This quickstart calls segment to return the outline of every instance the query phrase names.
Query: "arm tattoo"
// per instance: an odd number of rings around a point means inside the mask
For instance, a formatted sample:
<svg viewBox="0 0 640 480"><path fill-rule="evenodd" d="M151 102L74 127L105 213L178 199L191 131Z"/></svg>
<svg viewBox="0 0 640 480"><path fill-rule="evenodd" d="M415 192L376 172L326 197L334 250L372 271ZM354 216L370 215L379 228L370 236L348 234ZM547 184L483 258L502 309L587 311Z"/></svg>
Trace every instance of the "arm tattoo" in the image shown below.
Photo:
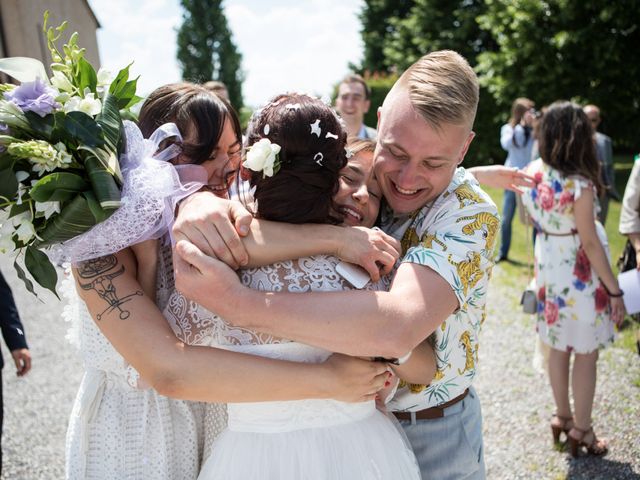
<svg viewBox="0 0 640 480"><path fill-rule="evenodd" d="M123 297L119 298L113 279L123 274L125 270L124 264L118 268L118 261L115 255L106 256L81 262L77 266L77 271L79 276L78 283L82 289L87 291L92 290L96 291L100 298L106 301L109 306L96 317L99 322L105 313L110 313L117 309L119 312L119 318L123 320L129 318L130 312L122 308L122 305L127 302L133 297L143 295L142 291L139 290ZM83 283L80 279L88 280L88 283Z"/></svg>

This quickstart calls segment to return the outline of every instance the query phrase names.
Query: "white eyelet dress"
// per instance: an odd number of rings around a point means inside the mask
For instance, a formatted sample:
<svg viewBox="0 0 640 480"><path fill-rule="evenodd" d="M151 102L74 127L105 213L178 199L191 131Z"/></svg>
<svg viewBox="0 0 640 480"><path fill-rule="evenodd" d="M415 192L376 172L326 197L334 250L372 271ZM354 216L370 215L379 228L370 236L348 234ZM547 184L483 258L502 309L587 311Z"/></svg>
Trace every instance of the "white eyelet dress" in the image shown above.
<svg viewBox="0 0 640 480"><path fill-rule="evenodd" d="M66 478L73 480L151 480L196 479L200 467L203 447L204 404L167 398L140 383L138 374L113 347L97 327L84 304L77 294L70 274L63 289L70 302L65 309L65 315L72 323L71 340L79 346L86 369L70 416L66 446ZM170 247L163 247L159 250L157 303L162 310L173 288L173 276ZM172 325L178 335L178 330Z"/></svg>

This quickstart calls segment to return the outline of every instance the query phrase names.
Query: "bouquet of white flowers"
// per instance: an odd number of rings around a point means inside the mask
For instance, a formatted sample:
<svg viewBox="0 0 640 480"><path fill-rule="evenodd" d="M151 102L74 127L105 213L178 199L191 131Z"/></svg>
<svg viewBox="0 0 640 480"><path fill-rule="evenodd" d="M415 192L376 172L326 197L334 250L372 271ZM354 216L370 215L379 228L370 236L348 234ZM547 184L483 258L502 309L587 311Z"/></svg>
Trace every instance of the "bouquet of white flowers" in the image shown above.
<svg viewBox="0 0 640 480"><path fill-rule="evenodd" d="M127 139L122 119L132 115L128 109L140 100L136 95L136 79L129 79L129 65L112 78L102 68L98 73L84 57L84 50L77 45L77 33L73 33L61 51L55 46L66 26L66 22L57 28L47 27L48 12L44 14L44 30L53 61L51 68L53 75L49 78L41 62L30 58L0 58L0 70L20 81L20 86L0 83L0 251L15 251L19 255L24 254L24 266L39 284L55 293L57 274L48 257L41 249L73 239L109 218L122 205L123 181L120 161ZM33 285L18 263L13 264L30 292L34 293ZM138 156L152 156L153 150L148 149ZM165 136L180 136L177 131Z"/></svg>

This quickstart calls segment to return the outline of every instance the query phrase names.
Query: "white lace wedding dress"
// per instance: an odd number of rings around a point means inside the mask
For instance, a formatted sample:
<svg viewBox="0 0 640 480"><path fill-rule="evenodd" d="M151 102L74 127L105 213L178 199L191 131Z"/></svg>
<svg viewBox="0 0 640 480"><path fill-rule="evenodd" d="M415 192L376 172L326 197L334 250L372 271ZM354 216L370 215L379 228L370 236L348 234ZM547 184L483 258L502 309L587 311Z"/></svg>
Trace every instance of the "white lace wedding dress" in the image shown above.
<svg viewBox="0 0 640 480"><path fill-rule="evenodd" d="M228 404L228 428L213 442L211 453L205 461L198 480L328 480L370 480L375 479L418 480L420 475L415 457L399 430L386 415L376 409L374 402L358 403L310 399L312 400ZM188 322L193 333L201 330L208 331L204 336L214 340L213 346L260 356L303 362L323 362L331 353L310 346L231 326L205 309L175 292L168 301L165 316ZM305 292L310 291L337 291L347 289L346 282L335 272L336 258L328 256L315 256L253 269L245 269L240 272L242 283L251 288L269 291Z"/></svg>
<svg viewBox="0 0 640 480"><path fill-rule="evenodd" d="M70 302L65 309L65 316L72 324L70 339L79 347L86 369L71 413L67 435L66 452L66 478L76 480L153 480L196 479L203 455L203 428L205 412L203 403L171 399L160 395L140 382L138 374L113 347L97 327L84 304L77 295L72 278L68 278L61 289ZM162 310L174 288L170 248L162 247L159 254L157 285L157 304ZM184 333L173 323L174 332L179 336ZM186 342L195 340L183 337ZM209 339L200 339L208 344Z"/></svg>

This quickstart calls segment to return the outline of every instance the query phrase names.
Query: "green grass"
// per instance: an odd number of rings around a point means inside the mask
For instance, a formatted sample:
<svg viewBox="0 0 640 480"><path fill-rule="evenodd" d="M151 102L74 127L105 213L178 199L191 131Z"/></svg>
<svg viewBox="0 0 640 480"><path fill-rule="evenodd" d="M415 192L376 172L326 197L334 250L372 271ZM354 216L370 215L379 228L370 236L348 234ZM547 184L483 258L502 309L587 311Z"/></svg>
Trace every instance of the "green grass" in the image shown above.
<svg viewBox="0 0 640 480"><path fill-rule="evenodd" d="M502 282L519 285L524 289L530 275L528 265L533 262L533 258L531 238L531 227L526 228L519 220L516 214L512 224L512 240L509 254L510 262L500 262L500 268L506 273L500 276ZM613 272L617 275L618 271L615 264L623 249L626 242L626 237L618 233L618 224L620 216L621 203L611 199L605 228L609 242ZM616 178L617 191L622 195L633 164L633 157L629 155L614 155ZM636 326L627 318L616 343L619 347L636 351ZM500 211L502 210L503 194L502 190L484 187L485 191L491 196ZM527 240L529 248L527 250Z"/></svg>

